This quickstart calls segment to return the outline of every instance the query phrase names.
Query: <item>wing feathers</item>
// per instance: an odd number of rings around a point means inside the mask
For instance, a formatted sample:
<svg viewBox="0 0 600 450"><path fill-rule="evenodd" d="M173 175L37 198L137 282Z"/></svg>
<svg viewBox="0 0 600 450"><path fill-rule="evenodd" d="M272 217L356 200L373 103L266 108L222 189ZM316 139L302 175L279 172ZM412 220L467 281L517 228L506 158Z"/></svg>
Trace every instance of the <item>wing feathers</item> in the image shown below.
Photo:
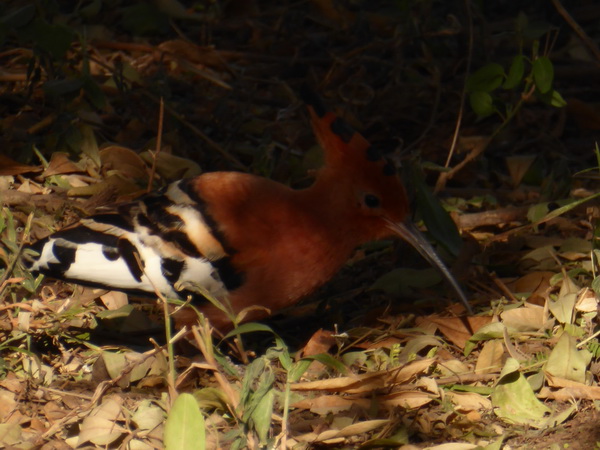
<svg viewBox="0 0 600 450"><path fill-rule="evenodd" d="M176 288L182 285L197 284L208 290L211 294L223 297L227 291L239 287L243 278L233 267L221 241L203 212L206 208L200 194L189 195L179 187L185 180L172 184L161 192L145 196L136 201L119 207L116 213L105 213L89 217L34 244L31 248L40 254L36 257L26 257L25 263L32 271L40 272L53 277L90 285L154 295L156 289L170 297L186 296L189 292L179 293Z"/></svg>

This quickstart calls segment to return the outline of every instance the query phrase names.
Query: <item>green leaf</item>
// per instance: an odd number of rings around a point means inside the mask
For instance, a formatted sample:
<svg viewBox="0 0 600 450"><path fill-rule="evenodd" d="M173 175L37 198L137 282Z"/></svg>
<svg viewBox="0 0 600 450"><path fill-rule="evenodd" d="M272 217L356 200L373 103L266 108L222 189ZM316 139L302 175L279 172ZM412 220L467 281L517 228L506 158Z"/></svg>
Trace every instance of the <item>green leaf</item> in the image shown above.
<svg viewBox="0 0 600 450"><path fill-rule="evenodd" d="M598 295L600 292L600 277L595 277L597 278L594 278L591 284L591 287L594 292Z"/></svg>
<svg viewBox="0 0 600 450"><path fill-rule="evenodd" d="M545 93L537 93L537 97L545 103L557 108L565 107L567 103L559 92L551 88L551 90Z"/></svg>
<svg viewBox="0 0 600 450"><path fill-rule="evenodd" d="M342 374L348 374L348 369L342 363L334 358L330 355L325 353L313 355L301 359L306 360L312 361L315 360L337 371Z"/></svg>
<svg viewBox="0 0 600 450"><path fill-rule="evenodd" d="M260 440L260 445L266 445L272 421L273 407L275 395L275 391L271 388L261 397L251 416L256 431Z"/></svg>
<svg viewBox="0 0 600 450"><path fill-rule="evenodd" d="M63 25L51 25L39 18L34 21L33 35L35 43L39 48L47 52L56 59L60 59L63 58L70 47L75 35L75 34L70 28Z"/></svg>
<svg viewBox="0 0 600 450"><path fill-rule="evenodd" d="M533 77L537 88L541 93L545 93L549 92L552 87L553 80L554 76L554 72L553 65L549 58L542 55L533 62Z"/></svg>
<svg viewBox="0 0 600 450"><path fill-rule="evenodd" d="M277 347L276 349L277 351L277 356L284 370L289 371L293 365L293 361L288 348L283 341L283 340L278 337L275 339Z"/></svg>
<svg viewBox="0 0 600 450"><path fill-rule="evenodd" d="M566 332L561 336L556 345L550 354L544 368L546 372L553 376L581 383L585 383L586 379L586 368L591 360L591 353L584 349L579 351L576 346L576 340Z"/></svg>
<svg viewBox="0 0 600 450"><path fill-rule="evenodd" d="M132 420L137 427L137 431L150 431L162 424L164 420L164 413L162 409L149 400L143 400L141 402L132 416Z"/></svg>
<svg viewBox="0 0 600 450"><path fill-rule="evenodd" d="M519 54L514 57L512 62L506 79L503 85L503 88L508 90L513 89L519 85L523 78L525 69L524 60L524 56Z"/></svg>
<svg viewBox="0 0 600 450"><path fill-rule="evenodd" d="M110 377L113 379L117 378L123 371L127 364L126 362L125 355L121 353L105 351L106 352L102 352L102 358L104 362L106 370Z"/></svg>
<svg viewBox="0 0 600 450"><path fill-rule="evenodd" d="M80 141L75 149L81 152L86 155L95 163L97 167L101 167L101 161L100 157L98 144L95 135L94 130L91 125L84 124L80 124L79 129L80 135L79 133Z"/></svg>
<svg viewBox="0 0 600 450"><path fill-rule="evenodd" d="M561 324L572 324L575 316L575 305L580 289L569 276L565 278L563 278L562 283L558 297L556 301L549 301L548 306L549 310Z"/></svg>
<svg viewBox="0 0 600 450"><path fill-rule="evenodd" d="M244 416L245 422L249 418L255 405L253 407L251 400L255 398L261 397L255 393L254 388L258 381L258 386L257 391L262 389L263 395L268 388L265 383L265 370L267 361L265 357L260 357L251 362L246 368L240 391L240 403L245 405Z"/></svg>
<svg viewBox="0 0 600 450"><path fill-rule="evenodd" d="M527 381L519 371L519 363L512 358L508 358L502 371L500 379L492 394L491 398L494 409L494 413L500 418L509 423L527 425L537 428L543 426L546 414L551 410L537 399L531 387Z"/></svg>
<svg viewBox="0 0 600 450"><path fill-rule="evenodd" d="M574 200L569 200L569 203L566 204L565 205L548 212L545 216L538 220L534 225L538 225L560 216L565 213L583 204L600 196L600 192L591 194L591 195L582 199Z"/></svg>
<svg viewBox="0 0 600 450"><path fill-rule="evenodd" d="M164 437L165 450L186 449L193 449L204 450L206 447L204 418L193 395L187 393L183 393L178 396L170 411L165 424Z"/></svg>
<svg viewBox="0 0 600 450"><path fill-rule="evenodd" d="M135 310L135 306L131 304L128 304L114 310L105 310L99 311L96 317L102 319L115 319L124 317L128 317Z"/></svg>
<svg viewBox="0 0 600 450"><path fill-rule="evenodd" d="M481 91L477 91L471 93L469 97L471 107L476 114L481 118L486 117L494 113L496 109L493 104L493 98L489 93Z"/></svg>
<svg viewBox="0 0 600 450"><path fill-rule="evenodd" d="M413 173L413 184L416 190L417 208L426 226L429 233L435 240L441 244L454 256L458 255L462 246L462 240L455 224L448 213L441 205L439 201L428 188L416 169Z"/></svg>
<svg viewBox="0 0 600 450"><path fill-rule="evenodd" d="M565 100L559 92L553 89L551 92L551 97L550 104L555 107L565 107L567 104L566 100Z"/></svg>
<svg viewBox="0 0 600 450"><path fill-rule="evenodd" d="M470 353L476 346L479 341L485 341L493 339L503 338L505 325L500 322L492 322L492 323L485 325L478 329L476 333L471 336L465 345L464 351L464 355L468 356Z"/></svg>
<svg viewBox="0 0 600 450"><path fill-rule="evenodd" d="M312 362L311 360L303 359L294 364L291 368L288 373L288 381L292 383L297 382L306 371Z"/></svg>
<svg viewBox="0 0 600 450"><path fill-rule="evenodd" d="M271 333L276 336L277 336L273 329L266 325L258 323L253 322L249 322L241 325L237 327L228 333L224 338L225 339L242 334L246 333L257 332L267 332Z"/></svg>
<svg viewBox="0 0 600 450"><path fill-rule="evenodd" d="M467 90L470 92L475 92L479 91L486 92L491 92L500 86L505 76L504 69L500 64L494 63L490 63L476 71L468 77L466 84Z"/></svg>
<svg viewBox="0 0 600 450"><path fill-rule="evenodd" d="M531 223L535 223L540 220L548 214L549 210L548 206L548 202L541 203L535 204L529 207L527 214L527 218Z"/></svg>

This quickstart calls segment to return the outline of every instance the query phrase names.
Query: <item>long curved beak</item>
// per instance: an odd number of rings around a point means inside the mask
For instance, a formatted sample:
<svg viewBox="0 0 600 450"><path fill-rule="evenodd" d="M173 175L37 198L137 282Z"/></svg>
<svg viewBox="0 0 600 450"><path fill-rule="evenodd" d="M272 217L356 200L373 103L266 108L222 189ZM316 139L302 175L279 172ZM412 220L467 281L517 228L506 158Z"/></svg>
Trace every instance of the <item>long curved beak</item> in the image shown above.
<svg viewBox="0 0 600 450"><path fill-rule="evenodd" d="M447 267L440 258L432 246L418 229L411 222L397 223L386 219L389 228L414 247L429 263L440 271L456 292L464 305L468 313L472 315L473 311L462 289Z"/></svg>

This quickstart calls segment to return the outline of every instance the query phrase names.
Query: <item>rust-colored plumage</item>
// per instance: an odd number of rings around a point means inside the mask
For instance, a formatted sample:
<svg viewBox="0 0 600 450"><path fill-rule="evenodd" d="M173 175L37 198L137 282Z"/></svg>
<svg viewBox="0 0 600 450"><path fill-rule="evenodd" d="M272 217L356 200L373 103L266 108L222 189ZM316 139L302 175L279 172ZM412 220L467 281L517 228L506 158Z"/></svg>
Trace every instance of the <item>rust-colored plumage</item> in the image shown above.
<svg viewBox="0 0 600 450"><path fill-rule="evenodd" d="M263 306L248 313L244 320L259 319L277 310L291 305L330 279L351 255L356 247L366 242L396 235L407 240L444 273L456 289L468 310L469 306L459 287L427 241L407 222L408 204L405 190L392 165L358 133L314 99L309 107L315 133L325 152L325 165L318 172L312 186L302 190L295 190L276 182L249 174L230 172L216 172L173 183L161 192L147 195L132 203L120 206L115 213L93 216L70 228L54 234L34 245L41 255L27 261L32 270L72 281L127 291L151 294L157 289L167 296L185 298L189 295L216 327L223 329L230 326L229 318L202 297L193 286L198 285L220 300L228 300L235 314L252 305Z"/></svg>

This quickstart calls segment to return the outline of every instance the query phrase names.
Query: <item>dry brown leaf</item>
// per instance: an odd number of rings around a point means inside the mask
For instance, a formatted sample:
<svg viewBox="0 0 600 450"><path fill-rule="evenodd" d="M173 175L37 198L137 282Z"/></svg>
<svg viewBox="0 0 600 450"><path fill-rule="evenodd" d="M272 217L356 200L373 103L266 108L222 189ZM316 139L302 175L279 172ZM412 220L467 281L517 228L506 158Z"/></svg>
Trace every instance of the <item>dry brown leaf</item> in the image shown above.
<svg viewBox="0 0 600 450"><path fill-rule="evenodd" d="M10 175L2 176L0 174L0 193L4 191L6 191L12 188L15 182L15 177Z"/></svg>
<svg viewBox="0 0 600 450"><path fill-rule="evenodd" d="M21 193L36 194L43 194L48 192L49 190L41 185L29 179L25 179L17 189L17 191Z"/></svg>
<svg viewBox="0 0 600 450"><path fill-rule="evenodd" d="M513 155L505 158L506 164L510 175L512 180L513 186L518 186L521 182L524 176L527 172L535 160L537 155Z"/></svg>
<svg viewBox="0 0 600 450"><path fill-rule="evenodd" d="M126 430L115 422L124 418L121 409L124 400L119 395L114 395L105 399L100 406L94 408L84 420L80 426L80 432L77 443L77 447L89 442L91 442L97 445L107 445L118 439Z"/></svg>
<svg viewBox="0 0 600 450"><path fill-rule="evenodd" d="M25 390L24 381L16 378L13 372L8 372L5 379L0 381L0 387L5 389L16 394L20 394Z"/></svg>
<svg viewBox="0 0 600 450"><path fill-rule="evenodd" d="M471 392L459 392L447 391L446 396L456 405L455 410L465 413L479 410L490 411L492 407L491 400L479 394Z"/></svg>
<svg viewBox="0 0 600 450"><path fill-rule="evenodd" d="M590 392L597 391L596 395L600 395L600 387L596 386L588 386L582 383L551 375L550 373L544 372L547 382L550 387L559 388L575 388L579 389L590 388Z"/></svg>
<svg viewBox="0 0 600 450"><path fill-rule="evenodd" d="M3 389L0 389L0 423L4 423L7 417L9 417L15 408L16 408L17 404L14 393L7 391Z"/></svg>
<svg viewBox="0 0 600 450"><path fill-rule="evenodd" d="M414 385L415 388L419 388L420 390L432 393L437 395L441 391L435 379L427 376L417 379Z"/></svg>
<svg viewBox="0 0 600 450"><path fill-rule="evenodd" d="M104 181L87 186L75 187L68 190L67 195L72 196L88 196L100 194L107 190L112 190L120 195L138 195L143 193L142 187L134 182L114 174L107 177Z"/></svg>
<svg viewBox="0 0 600 450"><path fill-rule="evenodd" d="M504 347L502 341L498 339L496 339L485 342L477 360L475 371L476 374L498 373L503 366L504 354Z"/></svg>
<svg viewBox="0 0 600 450"><path fill-rule="evenodd" d="M82 168L80 168L77 164L73 162L69 159L68 154L60 152L54 152L51 157L49 164L42 174L42 177L45 178L55 175L67 174L72 173L82 172Z"/></svg>
<svg viewBox="0 0 600 450"><path fill-rule="evenodd" d="M385 384L385 378L388 372L376 372L357 376L341 377L308 382L293 383L290 387L294 390L309 391L321 391L344 392L355 391L355 389L368 390L372 390L382 388Z"/></svg>
<svg viewBox="0 0 600 450"><path fill-rule="evenodd" d="M101 295L100 298L108 310L116 310L128 304L128 295L122 292L116 291L110 291L105 294Z"/></svg>
<svg viewBox="0 0 600 450"><path fill-rule="evenodd" d="M0 424L0 447L5 448L15 448L16 444L22 443L21 437L22 433L21 427L17 424L10 423L12 424L4 423L6 424Z"/></svg>
<svg viewBox="0 0 600 450"><path fill-rule="evenodd" d="M517 279L511 287L514 291L519 293L538 292L548 289L550 286L550 280L556 273L549 271L532 271Z"/></svg>
<svg viewBox="0 0 600 450"><path fill-rule="evenodd" d="M158 45L158 49L181 58L183 58L191 62L206 65L221 70L229 70L225 62L227 55L210 46L201 46L182 40L169 40Z"/></svg>
<svg viewBox="0 0 600 450"><path fill-rule="evenodd" d="M165 376L151 376L147 375L136 384L136 387L141 389L144 388L155 388L160 387L165 385L166 381Z"/></svg>
<svg viewBox="0 0 600 450"><path fill-rule="evenodd" d="M539 305L543 305L545 301L548 297L548 293L551 287L550 280L556 273L549 271L533 271L516 280L512 289L513 292L522 293L531 293L527 302Z"/></svg>
<svg viewBox="0 0 600 450"><path fill-rule="evenodd" d="M600 400L600 387L581 385L578 387L568 387L559 389L554 391L546 387L543 387L538 394L538 398L550 399L565 402L572 401L573 399L577 399Z"/></svg>
<svg viewBox="0 0 600 450"><path fill-rule="evenodd" d="M355 423L343 428L339 430L329 430L319 433L309 433L300 436L296 436L295 439L301 442L314 442L312 443L321 442L331 444L337 442L336 440L358 435L370 432L389 423L389 420L385 419L380 419L378 420L372 420Z"/></svg>
<svg viewBox="0 0 600 450"><path fill-rule="evenodd" d="M291 385L292 390L310 391L325 391L344 392L353 394L367 392L383 388L389 389L394 385L405 383L412 379L415 376L423 372L431 366L436 358L430 358L412 362L398 369L394 369L372 373L307 382L295 383Z"/></svg>
<svg viewBox="0 0 600 450"><path fill-rule="evenodd" d="M116 145L111 145L100 150L100 156L103 171L108 174L117 174L126 179L139 183L147 182L148 176L148 170L147 166L139 155L131 149Z"/></svg>
<svg viewBox="0 0 600 450"><path fill-rule="evenodd" d="M72 296L66 300L59 302L58 305L57 313L60 313L74 307L87 304L95 300L108 291L102 289L85 287L77 285L75 289Z"/></svg>
<svg viewBox="0 0 600 450"><path fill-rule="evenodd" d="M483 326L491 322L492 318L490 317L483 317L477 316L465 318L453 317L440 317L431 315L433 316L423 318L418 324L420 327L422 323L430 322L435 324L440 332L455 345L462 349L464 348L466 343L471 336L471 332L465 323L466 319L473 333Z"/></svg>
<svg viewBox="0 0 600 450"><path fill-rule="evenodd" d="M381 405L387 408L400 407L407 409L412 409L419 408L432 401L439 398L439 394L434 394L417 390L406 390L377 398Z"/></svg>
<svg viewBox="0 0 600 450"><path fill-rule="evenodd" d="M454 358L452 359L447 359L443 361L440 361L437 368L439 369L443 377L462 375L469 373L473 370L464 362L458 359ZM438 353L438 358L440 356Z"/></svg>
<svg viewBox="0 0 600 450"><path fill-rule="evenodd" d="M18 175L26 173L34 173L43 171L41 166L35 166L27 165L19 163L4 155L0 154L0 176L13 175Z"/></svg>
<svg viewBox="0 0 600 450"><path fill-rule="evenodd" d="M335 345L336 340L331 331L320 329L313 334L301 352L302 357L307 357L328 352L331 347ZM315 376L323 372L326 366L318 361L313 361L307 370L307 372L313 376Z"/></svg>
<svg viewBox="0 0 600 450"><path fill-rule="evenodd" d="M18 314L18 330L27 332L30 328L31 312L27 311L20 311Z"/></svg>
<svg viewBox="0 0 600 450"><path fill-rule="evenodd" d="M587 289L582 292L578 299L575 307L579 311L586 313L598 312L598 297L593 290Z"/></svg>
<svg viewBox="0 0 600 450"><path fill-rule="evenodd" d="M476 444L465 443L459 442L454 443L449 443L432 446L424 448L423 450L469 450L473 449L480 448L480 446Z"/></svg>
<svg viewBox="0 0 600 450"><path fill-rule="evenodd" d="M202 174L202 169L197 163L189 159L177 156L163 151L156 156L155 169L158 174L166 180L169 181L192 177ZM141 152L140 157L149 165L153 164L154 157L152 153L148 152Z"/></svg>
<svg viewBox="0 0 600 450"><path fill-rule="evenodd" d="M49 401L42 408L44 415L49 422L52 423L65 417L69 413L68 409L61 405L57 402L53 401Z"/></svg>
<svg viewBox="0 0 600 450"><path fill-rule="evenodd" d="M355 345L356 348L367 349L372 349L385 348L389 349L396 345L402 343L402 340L396 337L390 336L383 339L379 340L375 342L371 341L364 341L359 343Z"/></svg>
<svg viewBox="0 0 600 450"><path fill-rule="evenodd" d="M368 408L370 400L363 398L352 398L342 397L338 395L321 395L314 398L307 398L294 403L291 407L309 410L313 413L320 415L335 414L348 410L353 406L358 405L363 408Z"/></svg>
<svg viewBox="0 0 600 450"><path fill-rule="evenodd" d="M505 311L500 316L503 323L508 327L520 332L529 331L539 331L548 326L548 314L544 307L532 304L527 304L523 307L517 308Z"/></svg>

